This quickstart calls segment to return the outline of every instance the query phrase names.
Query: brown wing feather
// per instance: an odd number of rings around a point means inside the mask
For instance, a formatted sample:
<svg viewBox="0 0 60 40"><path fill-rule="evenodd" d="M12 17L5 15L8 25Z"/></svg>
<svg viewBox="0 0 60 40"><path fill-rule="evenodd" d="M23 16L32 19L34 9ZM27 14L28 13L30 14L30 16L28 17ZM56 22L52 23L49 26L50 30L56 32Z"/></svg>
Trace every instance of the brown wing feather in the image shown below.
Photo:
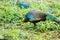
<svg viewBox="0 0 60 40"><path fill-rule="evenodd" d="M47 14L44 12L42 12L38 10L33 10L29 12L33 13L34 17L34 20L38 21L36 20L43 20L41 21L46 20L46 18Z"/></svg>

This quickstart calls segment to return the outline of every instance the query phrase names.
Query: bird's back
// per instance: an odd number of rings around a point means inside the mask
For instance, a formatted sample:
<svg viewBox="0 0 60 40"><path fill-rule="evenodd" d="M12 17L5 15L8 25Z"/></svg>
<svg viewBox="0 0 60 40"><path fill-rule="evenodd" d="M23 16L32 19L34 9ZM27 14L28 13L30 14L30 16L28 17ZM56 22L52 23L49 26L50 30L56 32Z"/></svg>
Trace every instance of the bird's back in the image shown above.
<svg viewBox="0 0 60 40"><path fill-rule="evenodd" d="M46 13L38 10L31 10L30 13L32 13L34 15L34 19L37 20L45 20L47 15Z"/></svg>

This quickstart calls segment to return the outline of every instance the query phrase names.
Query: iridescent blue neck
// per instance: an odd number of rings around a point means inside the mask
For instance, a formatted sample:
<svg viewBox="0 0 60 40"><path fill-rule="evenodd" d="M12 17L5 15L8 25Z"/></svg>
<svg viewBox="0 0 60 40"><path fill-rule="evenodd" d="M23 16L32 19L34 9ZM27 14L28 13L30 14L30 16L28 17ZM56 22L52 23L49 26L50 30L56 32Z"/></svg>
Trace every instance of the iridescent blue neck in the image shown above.
<svg viewBox="0 0 60 40"><path fill-rule="evenodd" d="M27 13L26 18L31 19L35 18L33 17L35 16L31 13Z"/></svg>

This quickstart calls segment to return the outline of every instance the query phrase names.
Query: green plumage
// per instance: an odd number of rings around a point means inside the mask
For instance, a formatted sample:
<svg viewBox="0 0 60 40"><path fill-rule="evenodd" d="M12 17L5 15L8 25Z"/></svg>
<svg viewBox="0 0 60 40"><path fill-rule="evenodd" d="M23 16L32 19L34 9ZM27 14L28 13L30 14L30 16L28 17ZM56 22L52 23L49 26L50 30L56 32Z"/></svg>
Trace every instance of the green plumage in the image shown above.
<svg viewBox="0 0 60 40"><path fill-rule="evenodd" d="M46 19L48 19L56 22L60 24L60 20L55 16L51 14L48 14L46 17Z"/></svg>
<svg viewBox="0 0 60 40"><path fill-rule="evenodd" d="M27 2L21 0L17 0L17 3L16 4L21 8L27 8L25 9L29 8L30 4Z"/></svg>

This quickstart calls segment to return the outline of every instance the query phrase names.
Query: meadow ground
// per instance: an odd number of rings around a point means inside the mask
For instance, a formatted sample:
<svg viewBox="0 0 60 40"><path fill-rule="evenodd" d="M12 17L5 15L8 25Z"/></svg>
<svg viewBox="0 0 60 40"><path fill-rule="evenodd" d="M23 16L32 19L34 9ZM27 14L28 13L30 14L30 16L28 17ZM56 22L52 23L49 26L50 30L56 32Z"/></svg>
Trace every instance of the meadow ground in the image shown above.
<svg viewBox="0 0 60 40"><path fill-rule="evenodd" d="M34 24L33 26L33 24L29 22L27 23L23 23L23 19L24 19L26 13L32 9L35 9L42 10L42 11L50 13L53 12L52 14L56 16L56 17L60 19L60 2L55 1L53 0L49 0L51 1L44 0L42 4L38 2L32 2L30 7L26 9L22 8L22 10L19 6L18 8L18 5L15 4L16 0L9 1L7 0L3 1L5 0L0 0L0 39L7 38L9 40L60 40L60 25L50 20L42 21L37 23L37 25L38 29L33 29ZM49 6L53 7L50 9ZM44 4L43 5L43 3L44 3ZM33 5L33 6L32 7L32 5Z"/></svg>

